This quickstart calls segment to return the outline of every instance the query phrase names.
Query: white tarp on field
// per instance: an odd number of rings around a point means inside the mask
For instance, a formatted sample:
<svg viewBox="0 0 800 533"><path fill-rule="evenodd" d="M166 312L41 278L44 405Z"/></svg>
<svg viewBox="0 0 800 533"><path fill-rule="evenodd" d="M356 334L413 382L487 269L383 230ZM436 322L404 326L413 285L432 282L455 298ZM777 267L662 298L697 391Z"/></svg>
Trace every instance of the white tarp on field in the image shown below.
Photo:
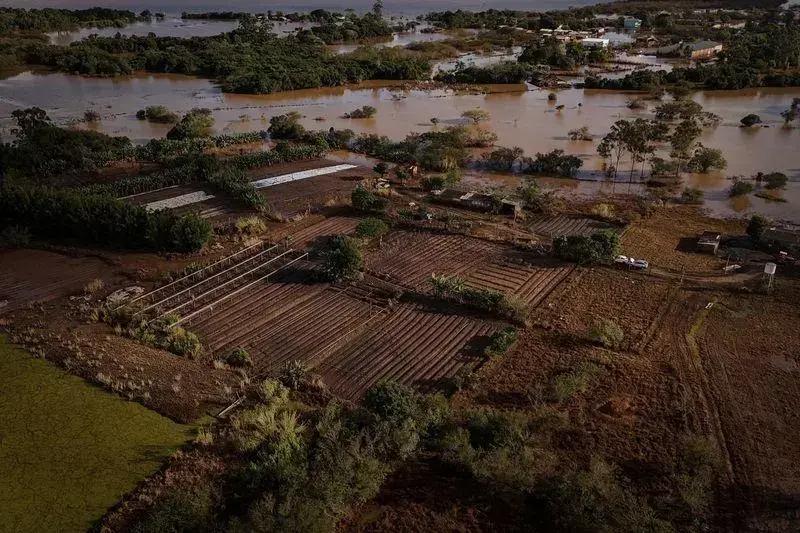
<svg viewBox="0 0 800 533"><path fill-rule="evenodd" d="M356 168L356 165L346 164L319 168L266 178L252 182L255 188L259 189L299 180L325 175Z"/></svg>
<svg viewBox="0 0 800 533"><path fill-rule="evenodd" d="M145 205L145 209L152 211L163 209L173 209L205 201L216 197L203 191L197 191L175 197L154 202Z"/></svg>

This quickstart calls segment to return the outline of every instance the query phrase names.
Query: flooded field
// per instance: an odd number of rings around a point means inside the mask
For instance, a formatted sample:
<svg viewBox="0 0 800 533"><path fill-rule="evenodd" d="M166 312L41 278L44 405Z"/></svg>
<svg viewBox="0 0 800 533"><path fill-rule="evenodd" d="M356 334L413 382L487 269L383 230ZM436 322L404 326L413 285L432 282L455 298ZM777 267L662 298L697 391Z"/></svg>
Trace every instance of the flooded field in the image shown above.
<svg viewBox="0 0 800 533"><path fill-rule="evenodd" d="M596 154L597 141L569 141L567 131L586 126L596 139L603 136L616 119L652 116L653 101L649 110L629 110L625 104L635 95L606 91L571 89L557 91L557 102L548 101L548 91L522 85L488 87L489 92L469 91L403 89L376 81L356 86L295 91L268 95L223 94L210 80L175 75L142 75L117 79L84 78L58 73L25 72L0 81L0 125L7 136L12 110L33 106L43 107L60 124L79 121L88 108L100 112L103 121L92 126L108 134L128 136L138 142L165 135L170 126L136 120L135 111L150 105L163 105L181 114L196 106L213 109L218 133L267 129L270 117L292 111L303 113L302 123L309 129L349 128L359 133L375 133L399 140L408 134L463 123L462 112L479 106L492 115L486 127L497 133L499 146L521 146L528 155L560 148L585 160L579 179L600 181L602 162ZM687 183L707 191L707 205L720 215L744 214L755 210L771 216L794 220L800 218L797 207L800 196L800 154L796 151L800 140L800 129L783 128L780 114L800 92L800 88L699 92L693 96L706 110L722 116L722 124L703 133L702 144L722 150L729 163L725 173L690 177ZM785 172L794 181L784 193L787 203L771 202L752 196L732 201L724 195L731 184L727 177L775 171ZM379 110L375 118L363 120L343 119L343 114L367 104ZM767 127L750 129L739 127L739 119L750 113L759 114ZM582 193L601 188L597 183L574 187ZM439 119L439 126L432 125L431 118Z"/></svg>
<svg viewBox="0 0 800 533"><path fill-rule="evenodd" d="M127 492L159 467L164 458L188 439L187 427L179 425L135 403L122 400L10 345L0 335L0 532L85 531Z"/></svg>

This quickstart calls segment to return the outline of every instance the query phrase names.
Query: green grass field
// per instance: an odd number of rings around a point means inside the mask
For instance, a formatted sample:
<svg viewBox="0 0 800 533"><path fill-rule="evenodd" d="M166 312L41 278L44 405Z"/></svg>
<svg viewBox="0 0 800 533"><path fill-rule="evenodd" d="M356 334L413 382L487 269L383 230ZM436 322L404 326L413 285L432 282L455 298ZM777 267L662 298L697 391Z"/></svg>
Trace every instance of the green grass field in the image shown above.
<svg viewBox="0 0 800 533"><path fill-rule="evenodd" d="M165 458L191 436L191 428L177 424L136 403L123 400L24 352L10 345L0 335L0 532L55 532L84 531L139 482L157 469Z"/></svg>

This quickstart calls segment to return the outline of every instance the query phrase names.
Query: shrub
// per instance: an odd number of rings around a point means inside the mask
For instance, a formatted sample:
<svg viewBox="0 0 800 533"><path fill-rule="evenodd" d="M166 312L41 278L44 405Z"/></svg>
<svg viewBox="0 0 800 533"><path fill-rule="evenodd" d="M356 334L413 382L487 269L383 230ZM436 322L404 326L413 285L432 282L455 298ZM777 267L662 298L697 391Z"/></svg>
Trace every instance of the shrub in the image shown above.
<svg viewBox="0 0 800 533"><path fill-rule="evenodd" d="M296 112L291 112L286 114L273 117L270 120L270 125L268 131L273 139L285 139L289 140L301 138L306 132L305 128L298 122L302 116Z"/></svg>
<svg viewBox="0 0 800 533"><path fill-rule="evenodd" d="M95 123L101 121L101 115L97 111L91 110L87 110L84 114L84 121L88 123Z"/></svg>
<svg viewBox="0 0 800 533"><path fill-rule="evenodd" d="M299 361L295 360L286 364L281 370L278 377L279 382L290 389L295 390L299 389L309 378L309 372L305 365Z"/></svg>
<svg viewBox="0 0 800 533"><path fill-rule="evenodd" d="M212 235L212 228L209 222L195 213L190 213L176 220L172 226L171 231L172 235L173 249L184 252L189 252L201 249L205 243L209 241Z"/></svg>
<svg viewBox="0 0 800 533"><path fill-rule="evenodd" d="M380 382L369 389L364 396L363 404L367 410L379 417L390 420L407 419L417 417L419 410L419 402L416 393L409 388L394 381L386 380Z"/></svg>
<svg viewBox="0 0 800 533"><path fill-rule="evenodd" d="M351 112L344 114L344 118L353 119L363 119L370 118L374 117L377 112L377 109L373 107L368 105L364 105L364 106Z"/></svg>
<svg viewBox="0 0 800 533"><path fill-rule="evenodd" d="M488 121L491 117L488 111L478 108L465 111L461 114L462 117L471 121L475 124L482 122Z"/></svg>
<svg viewBox="0 0 800 533"><path fill-rule="evenodd" d="M242 217L236 220L235 227L238 233L250 235L258 235L266 231L266 226L263 220L257 216L250 216L248 217Z"/></svg>
<svg viewBox="0 0 800 533"><path fill-rule="evenodd" d="M83 289L84 293L88 295L93 295L97 293L103 289L105 285L102 279L94 279L86 284Z"/></svg>
<svg viewBox="0 0 800 533"><path fill-rule="evenodd" d="M382 211L385 207L386 203L383 199L379 198L362 186L360 185L355 188L351 194L351 203L354 209L364 212L371 212Z"/></svg>
<svg viewBox="0 0 800 533"><path fill-rule="evenodd" d="M281 406L285 405L289 398L289 389L280 382L273 379L266 379L259 384L256 389L256 393L260 401L265 404L272 405Z"/></svg>
<svg viewBox="0 0 800 533"><path fill-rule="evenodd" d="M610 349L615 349L620 347L624 338L624 334L620 326L616 323L608 319L599 319L590 329L588 335L591 341Z"/></svg>
<svg viewBox="0 0 800 533"><path fill-rule="evenodd" d="M493 313L518 322L525 321L526 307L522 300L510 298L500 292L486 289L469 287L463 279L457 276L450 276L433 274L431 278L434 293L437 297L450 299L457 302L486 312Z"/></svg>
<svg viewBox="0 0 800 533"><path fill-rule="evenodd" d="M746 233L756 242L760 241L764 232L771 224L768 219L760 215L757 214L752 216L747 226Z"/></svg>
<svg viewBox="0 0 800 533"><path fill-rule="evenodd" d="M489 344L485 350L485 354L490 357L493 357L505 354L516 342L518 337L517 328L507 327L491 335Z"/></svg>
<svg viewBox="0 0 800 533"><path fill-rule="evenodd" d="M327 251L323 253L324 259L324 271L327 278L332 281L352 279L358 275L363 265L363 256L356 240L346 236L337 236L332 241Z"/></svg>
<svg viewBox="0 0 800 533"><path fill-rule="evenodd" d="M225 362L229 365L235 367L244 367L252 365L252 360L247 350L241 347L237 347L230 353L225 357Z"/></svg>
<svg viewBox="0 0 800 533"><path fill-rule="evenodd" d="M210 492L207 488L185 489L181 488L174 491L168 491L165 497L160 499L145 515L141 521L135 524L131 531L135 533L150 533L204 531L209 529L213 517L212 512L212 500Z"/></svg>
<svg viewBox="0 0 800 533"><path fill-rule="evenodd" d="M553 400L562 403L570 399L576 394L586 392L592 384L594 380L601 371L599 366L590 362L582 362L574 368L555 377L553 381L551 391Z"/></svg>
<svg viewBox="0 0 800 533"><path fill-rule="evenodd" d="M214 124L214 119L210 109L200 108L195 108L185 115L167 134L167 139L175 140L188 139L193 139L201 137L209 137L210 131Z"/></svg>
<svg viewBox="0 0 800 533"><path fill-rule="evenodd" d="M760 116L756 114L749 114L744 117L740 121L743 127L751 127L762 122Z"/></svg>
<svg viewBox="0 0 800 533"><path fill-rule="evenodd" d="M770 189L777 189L784 188L788 182L788 178L785 174L778 172L774 172L768 174L763 177L765 184L765 188Z"/></svg>
<svg viewBox="0 0 800 533"><path fill-rule="evenodd" d="M179 118L177 114L171 111L164 106L148 106L147 108L139 110L136 114L137 119L142 120L146 120L151 122L167 124L178 122Z"/></svg>
<svg viewBox="0 0 800 533"><path fill-rule="evenodd" d="M381 219L369 217L371 218L362 219L356 227L355 235L360 238L373 238L385 235L389 230L388 225Z"/></svg>
<svg viewBox="0 0 800 533"><path fill-rule="evenodd" d="M619 236L614 230L602 230L590 236L570 236L557 238L553 241L556 257L583 265L602 263L609 263L618 255L619 243Z"/></svg>
<svg viewBox="0 0 800 533"><path fill-rule="evenodd" d="M184 356L194 359L202 350L202 346L198 338L195 334L188 331L180 327L172 327L169 332L165 340L165 347L171 352L180 356Z"/></svg>
<svg viewBox="0 0 800 533"><path fill-rule="evenodd" d="M736 181L732 186L729 192L729 197L735 197L745 195L750 193L754 190L754 186L752 183L744 181Z"/></svg>

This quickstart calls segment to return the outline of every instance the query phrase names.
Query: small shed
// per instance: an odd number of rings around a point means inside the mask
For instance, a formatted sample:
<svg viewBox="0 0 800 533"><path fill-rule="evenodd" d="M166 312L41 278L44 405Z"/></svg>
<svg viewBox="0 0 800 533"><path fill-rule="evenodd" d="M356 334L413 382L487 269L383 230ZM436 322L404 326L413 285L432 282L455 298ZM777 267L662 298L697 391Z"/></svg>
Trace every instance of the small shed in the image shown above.
<svg viewBox="0 0 800 533"><path fill-rule="evenodd" d="M706 231L698 238L697 245L697 250L700 252L715 255L720 244L721 238L721 234L716 232Z"/></svg>

